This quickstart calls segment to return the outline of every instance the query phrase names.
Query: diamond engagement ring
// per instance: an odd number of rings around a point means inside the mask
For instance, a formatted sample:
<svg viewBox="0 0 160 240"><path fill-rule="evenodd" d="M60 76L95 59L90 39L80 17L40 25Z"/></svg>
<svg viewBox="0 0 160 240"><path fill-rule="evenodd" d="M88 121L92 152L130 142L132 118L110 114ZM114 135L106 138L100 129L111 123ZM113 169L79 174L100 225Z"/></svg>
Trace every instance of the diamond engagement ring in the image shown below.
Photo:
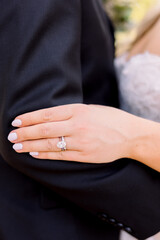
<svg viewBox="0 0 160 240"><path fill-rule="evenodd" d="M61 139L60 140L57 144L57 146L60 150L61 148L61 151L65 151L66 149L66 143L63 136L59 138Z"/></svg>

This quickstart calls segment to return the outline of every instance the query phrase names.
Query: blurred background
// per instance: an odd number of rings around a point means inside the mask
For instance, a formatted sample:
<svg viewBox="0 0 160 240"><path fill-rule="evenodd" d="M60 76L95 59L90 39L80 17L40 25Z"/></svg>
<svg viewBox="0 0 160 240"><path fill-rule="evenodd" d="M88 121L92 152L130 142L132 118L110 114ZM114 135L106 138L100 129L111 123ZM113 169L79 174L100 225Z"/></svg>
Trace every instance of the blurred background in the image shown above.
<svg viewBox="0 0 160 240"><path fill-rule="evenodd" d="M143 18L148 10L156 4L159 0L139 0L141 1L135 0L103 0L106 10L110 16L115 26L116 32L116 43L117 55L119 55L124 52L123 51L124 47L127 43L133 39L136 34L136 27L138 24Z"/></svg>

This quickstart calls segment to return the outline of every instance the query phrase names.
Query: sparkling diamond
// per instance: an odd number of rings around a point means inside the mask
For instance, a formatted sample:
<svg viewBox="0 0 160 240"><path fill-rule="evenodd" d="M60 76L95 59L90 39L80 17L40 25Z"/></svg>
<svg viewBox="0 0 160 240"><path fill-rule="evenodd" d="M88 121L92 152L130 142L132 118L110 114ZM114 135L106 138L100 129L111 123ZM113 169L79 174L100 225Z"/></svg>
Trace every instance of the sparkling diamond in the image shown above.
<svg viewBox="0 0 160 240"><path fill-rule="evenodd" d="M66 142L65 141L61 141L57 143L57 147L61 149L66 149Z"/></svg>

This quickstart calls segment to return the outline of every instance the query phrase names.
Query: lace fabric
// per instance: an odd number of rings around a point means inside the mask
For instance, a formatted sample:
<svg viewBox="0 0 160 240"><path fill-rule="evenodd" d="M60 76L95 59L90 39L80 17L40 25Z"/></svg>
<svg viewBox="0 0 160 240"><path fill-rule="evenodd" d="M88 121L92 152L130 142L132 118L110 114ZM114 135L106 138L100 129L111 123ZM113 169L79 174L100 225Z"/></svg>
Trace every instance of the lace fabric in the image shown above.
<svg viewBox="0 0 160 240"><path fill-rule="evenodd" d="M138 116L152 120L160 122L160 56L155 55L148 52L133 56L130 60L126 61L127 54L117 58L115 61L115 66L117 71L119 87L120 99L121 109Z"/></svg>

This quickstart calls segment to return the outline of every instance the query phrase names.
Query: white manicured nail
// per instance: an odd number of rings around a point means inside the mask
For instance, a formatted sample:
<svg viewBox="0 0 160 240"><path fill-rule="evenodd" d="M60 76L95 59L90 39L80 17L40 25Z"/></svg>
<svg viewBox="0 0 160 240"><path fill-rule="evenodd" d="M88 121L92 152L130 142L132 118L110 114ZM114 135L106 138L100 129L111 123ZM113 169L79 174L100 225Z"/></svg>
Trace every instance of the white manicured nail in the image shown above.
<svg viewBox="0 0 160 240"><path fill-rule="evenodd" d="M28 153L32 156L38 156L40 154L37 152L30 152Z"/></svg>
<svg viewBox="0 0 160 240"><path fill-rule="evenodd" d="M16 143L18 144L14 144L13 147L14 150L22 150L23 149L23 145L20 143Z"/></svg>
<svg viewBox="0 0 160 240"><path fill-rule="evenodd" d="M15 119L11 124L13 125L11 126L17 127L22 125L22 121L19 119Z"/></svg>
<svg viewBox="0 0 160 240"><path fill-rule="evenodd" d="M15 133L10 133L8 136L8 140L11 142L17 139L17 134Z"/></svg>

